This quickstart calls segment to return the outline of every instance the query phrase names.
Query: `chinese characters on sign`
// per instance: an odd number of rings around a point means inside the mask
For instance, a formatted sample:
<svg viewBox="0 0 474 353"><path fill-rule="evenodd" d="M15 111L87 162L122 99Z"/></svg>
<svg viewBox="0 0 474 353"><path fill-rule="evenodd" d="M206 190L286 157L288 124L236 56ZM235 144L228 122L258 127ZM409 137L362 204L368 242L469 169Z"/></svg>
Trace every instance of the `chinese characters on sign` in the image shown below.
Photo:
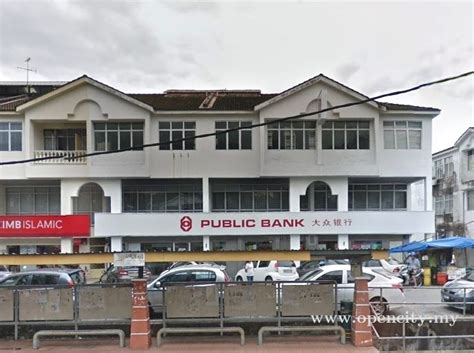
<svg viewBox="0 0 474 353"><path fill-rule="evenodd" d="M352 224L352 219L347 218L343 219L339 218L333 218L327 219L329 218L321 218L319 219L314 219L312 222L312 226L315 227L334 227L351 226Z"/></svg>

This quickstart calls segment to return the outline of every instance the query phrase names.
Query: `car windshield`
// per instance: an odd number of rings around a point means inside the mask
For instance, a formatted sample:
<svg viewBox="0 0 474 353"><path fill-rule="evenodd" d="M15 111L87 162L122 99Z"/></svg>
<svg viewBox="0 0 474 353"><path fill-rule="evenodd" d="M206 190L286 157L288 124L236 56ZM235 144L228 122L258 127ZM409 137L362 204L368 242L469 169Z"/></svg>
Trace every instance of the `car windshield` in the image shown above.
<svg viewBox="0 0 474 353"><path fill-rule="evenodd" d="M278 267L291 267L295 266L294 262L292 261L277 261Z"/></svg>
<svg viewBox="0 0 474 353"><path fill-rule="evenodd" d="M474 271L471 272L464 277L464 279L469 281L474 282Z"/></svg>
<svg viewBox="0 0 474 353"><path fill-rule="evenodd" d="M388 259L387 262L391 265L399 265L400 263L400 262L394 259Z"/></svg>
<svg viewBox="0 0 474 353"><path fill-rule="evenodd" d="M316 269L316 270L311 271L303 275L296 280L297 281L306 281L310 280L316 275L322 272L324 270L320 269Z"/></svg>

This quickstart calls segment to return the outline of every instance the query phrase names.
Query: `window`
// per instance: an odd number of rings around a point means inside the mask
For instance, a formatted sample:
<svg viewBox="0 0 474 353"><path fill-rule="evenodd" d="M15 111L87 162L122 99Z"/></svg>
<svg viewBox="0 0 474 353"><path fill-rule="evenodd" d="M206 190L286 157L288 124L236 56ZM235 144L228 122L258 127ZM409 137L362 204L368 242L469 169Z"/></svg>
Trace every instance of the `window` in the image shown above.
<svg viewBox="0 0 474 353"><path fill-rule="evenodd" d="M469 150L467 154L468 154L467 165L469 171L474 171L474 150Z"/></svg>
<svg viewBox="0 0 474 353"><path fill-rule="evenodd" d="M337 211L337 195L332 195L331 190L327 184L322 182L314 182L308 189L306 195L300 196L300 211ZM310 210L311 198L311 193L313 197L313 202Z"/></svg>
<svg viewBox="0 0 474 353"><path fill-rule="evenodd" d="M6 197L6 214L10 215L33 214L45 215L50 214L60 214L60 187L46 187L48 186L41 187L8 187L5 189Z"/></svg>
<svg viewBox="0 0 474 353"><path fill-rule="evenodd" d="M370 210L406 210L407 206L407 184L349 184L349 210L355 210L359 211Z"/></svg>
<svg viewBox="0 0 474 353"><path fill-rule="evenodd" d="M170 212L202 212L202 183L195 181L182 182L166 180L157 181L133 180L124 180L122 185L123 201L123 212L142 212L146 213L153 212L161 213Z"/></svg>
<svg viewBox="0 0 474 353"><path fill-rule="evenodd" d="M355 280L353 276L352 277L352 273L349 269L349 271L347 271L347 283L355 283ZM362 277L366 278L369 282L372 281L375 277L376 276L366 273L363 272ZM376 267L375 265L374 267Z"/></svg>
<svg viewBox="0 0 474 353"><path fill-rule="evenodd" d="M58 284L59 279L59 275L51 274L33 274L31 282L32 285L54 285Z"/></svg>
<svg viewBox="0 0 474 353"><path fill-rule="evenodd" d="M453 157L451 156L444 158L444 176L446 177L450 177L453 175L454 171Z"/></svg>
<svg viewBox="0 0 474 353"><path fill-rule="evenodd" d="M190 275L189 271L183 271L181 272L177 272L169 275L165 277L161 280L161 283L174 283L185 282L190 281Z"/></svg>
<svg viewBox="0 0 474 353"><path fill-rule="evenodd" d="M370 149L370 126L368 121L328 121L322 127L322 148L327 150L340 149Z"/></svg>
<svg viewBox="0 0 474 353"><path fill-rule="evenodd" d="M95 151L111 151L119 149L124 149L136 146L140 146L143 145L144 139L143 140L144 132L144 122L131 122L111 123L113 122L102 123L96 122L94 125L95 147ZM137 147L136 150L142 150L142 147Z"/></svg>
<svg viewBox="0 0 474 353"><path fill-rule="evenodd" d="M216 280L216 275L214 272L210 271L192 271L191 274L191 281L206 282L215 282Z"/></svg>
<svg viewBox="0 0 474 353"><path fill-rule="evenodd" d="M86 129L46 129L43 131L44 141L44 149L49 151L50 150L71 151L82 150L86 150Z"/></svg>
<svg viewBox="0 0 474 353"><path fill-rule="evenodd" d="M293 121L277 122L267 125L267 145L268 149L281 150L307 150L316 148L316 121L302 120Z"/></svg>
<svg viewBox="0 0 474 353"><path fill-rule="evenodd" d="M323 275L316 280L321 281L333 281L337 283L338 284L342 284L342 271L332 271Z"/></svg>
<svg viewBox="0 0 474 353"><path fill-rule="evenodd" d="M110 212L110 197L105 197L102 188L98 185L94 183L89 183L84 185L83 185L79 191L78 196L73 198L73 214L85 214L90 216L91 223L94 223L95 220L94 213L99 212Z"/></svg>
<svg viewBox="0 0 474 353"><path fill-rule="evenodd" d="M220 134L216 135L216 149L221 150L248 150L252 149L252 130L250 127L253 123L250 121L216 121L215 124L216 133L226 130L240 127L245 129Z"/></svg>
<svg viewBox="0 0 474 353"><path fill-rule="evenodd" d="M196 126L195 122L185 122L181 121L175 122L176 121L170 122L159 122L159 142L164 143L185 138L193 138L185 141L178 141L167 144L160 145L160 150L195 150L195 141L194 139Z"/></svg>
<svg viewBox="0 0 474 353"><path fill-rule="evenodd" d="M446 194L448 195L443 195L434 197L435 209L435 214L438 215L444 215L453 214L453 195L451 194Z"/></svg>
<svg viewBox="0 0 474 353"><path fill-rule="evenodd" d="M22 122L0 122L0 151L22 151Z"/></svg>
<svg viewBox="0 0 474 353"><path fill-rule="evenodd" d="M436 180L437 179L443 179L444 177L444 168L443 161L442 159L434 162L434 168L435 168L434 172Z"/></svg>
<svg viewBox="0 0 474 353"><path fill-rule="evenodd" d="M219 184L217 183L212 186L212 211L229 212L251 212L274 211L289 211L289 188L288 184L282 184L278 183L272 184L257 183L235 184Z"/></svg>
<svg viewBox="0 0 474 353"><path fill-rule="evenodd" d="M384 145L385 149L421 149L422 122L416 121L383 121L384 133Z"/></svg>
<svg viewBox="0 0 474 353"><path fill-rule="evenodd" d="M444 215L444 198L443 196L439 196L434 198L435 206L435 214L438 215Z"/></svg>
<svg viewBox="0 0 474 353"><path fill-rule="evenodd" d="M469 211L470 211L474 210L474 190L471 190L467 192L467 207Z"/></svg>

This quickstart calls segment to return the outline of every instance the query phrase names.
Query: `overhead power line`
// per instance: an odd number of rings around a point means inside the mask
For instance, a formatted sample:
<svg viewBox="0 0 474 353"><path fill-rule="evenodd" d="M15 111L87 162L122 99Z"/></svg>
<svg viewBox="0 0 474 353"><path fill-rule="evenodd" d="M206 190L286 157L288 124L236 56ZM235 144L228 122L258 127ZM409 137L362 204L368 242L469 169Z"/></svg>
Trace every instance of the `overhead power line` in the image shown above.
<svg viewBox="0 0 474 353"><path fill-rule="evenodd" d="M108 151L100 151L78 155L74 157L70 157L52 156L10 161L4 162L0 162L0 166L22 164L41 161L58 159L67 160L72 160L82 158L119 153L164 145L169 145L175 143L205 138L215 136L245 129L255 128L286 121L293 120L315 115L334 110L359 105L379 99L409 93L423 88L440 84L451 81L457 80L474 74L474 70L457 75L444 78L437 80L424 83L405 89L391 92L360 100L361 101L347 103L325 108L317 111L280 118L271 119L271 120L247 126L241 126L234 128L177 139L169 141L164 141L132 146L132 147Z"/></svg>

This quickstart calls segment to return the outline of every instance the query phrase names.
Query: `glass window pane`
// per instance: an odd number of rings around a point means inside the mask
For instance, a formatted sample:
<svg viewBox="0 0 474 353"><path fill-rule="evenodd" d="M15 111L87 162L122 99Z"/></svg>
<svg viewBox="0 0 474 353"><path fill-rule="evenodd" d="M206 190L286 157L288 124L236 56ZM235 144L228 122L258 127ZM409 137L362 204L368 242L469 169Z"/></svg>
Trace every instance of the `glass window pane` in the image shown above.
<svg viewBox="0 0 474 353"><path fill-rule="evenodd" d="M406 192L395 192L395 208L398 209L406 209L407 205L407 196Z"/></svg>
<svg viewBox="0 0 474 353"><path fill-rule="evenodd" d="M96 131L99 130L104 131L105 129L105 123L94 123L94 127Z"/></svg>
<svg viewBox="0 0 474 353"><path fill-rule="evenodd" d="M46 193L39 193L35 195L35 214L48 214L48 194Z"/></svg>
<svg viewBox="0 0 474 353"><path fill-rule="evenodd" d="M327 210L330 211L337 211L337 195L329 195L328 198L327 203L328 201Z"/></svg>
<svg viewBox="0 0 474 353"><path fill-rule="evenodd" d="M359 129L369 129L369 122L363 122L359 121L358 123Z"/></svg>
<svg viewBox="0 0 474 353"><path fill-rule="evenodd" d="M137 206L137 194L135 193L123 193L123 212L136 212L138 211Z"/></svg>
<svg viewBox="0 0 474 353"><path fill-rule="evenodd" d="M278 130L268 130L267 133L268 141L267 145L268 149L278 149L278 145L279 135Z"/></svg>
<svg viewBox="0 0 474 353"><path fill-rule="evenodd" d="M13 130L21 131L22 129L22 123L10 123L10 129Z"/></svg>
<svg viewBox="0 0 474 353"><path fill-rule="evenodd" d="M324 212L327 208L326 201L326 192L322 192L320 191L318 192L314 192L314 210L318 211L319 210L324 210Z"/></svg>
<svg viewBox="0 0 474 353"><path fill-rule="evenodd" d="M250 129L249 131L243 130L245 131L241 131L241 149L247 150L252 149L252 138L251 140L252 135L252 131Z"/></svg>
<svg viewBox="0 0 474 353"><path fill-rule="evenodd" d="M159 142L161 143L170 141L170 132L168 131L160 131L159 134ZM162 150L170 150L171 147L170 144L160 144L159 149Z"/></svg>
<svg viewBox="0 0 474 353"><path fill-rule="evenodd" d="M293 129L303 129L304 125L304 122L302 121L293 121L292 124Z"/></svg>
<svg viewBox="0 0 474 353"><path fill-rule="evenodd" d="M322 133L322 148L325 149L331 149L333 148L332 141L332 131L330 130L323 130Z"/></svg>
<svg viewBox="0 0 474 353"><path fill-rule="evenodd" d="M237 192L227 192L226 195L226 210L239 210L239 193Z"/></svg>
<svg viewBox="0 0 474 353"><path fill-rule="evenodd" d="M368 195L368 209L380 209L380 193L378 192L370 192L369 190Z"/></svg>
<svg viewBox="0 0 474 353"><path fill-rule="evenodd" d="M346 128L351 129L357 128L357 124L358 126L357 122L353 121L349 121L347 122L346 123Z"/></svg>
<svg viewBox="0 0 474 353"><path fill-rule="evenodd" d="M149 193L139 193L138 196L138 211L141 212L150 212L151 210L151 194Z"/></svg>
<svg viewBox="0 0 474 353"><path fill-rule="evenodd" d="M357 149L357 131L355 130L349 130L345 133L347 133L346 138L347 136L347 149Z"/></svg>
<svg viewBox="0 0 474 353"><path fill-rule="evenodd" d="M10 140L11 146L11 151L21 151L22 149L22 139L21 137L22 133L20 132L11 132L11 142Z"/></svg>
<svg viewBox="0 0 474 353"><path fill-rule="evenodd" d="M131 146L131 139L130 132L122 132L124 131L120 132L120 149L132 147Z"/></svg>
<svg viewBox="0 0 474 353"><path fill-rule="evenodd" d="M289 130L281 130L280 133L280 149L284 150L287 149L291 149L291 131Z"/></svg>
<svg viewBox="0 0 474 353"><path fill-rule="evenodd" d="M171 128L174 129L183 129L183 122L171 122Z"/></svg>
<svg viewBox="0 0 474 353"><path fill-rule="evenodd" d="M194 210L197 211L202 211L203 207L202 194L202 192L195 192L194 195Z"/></svg>
<svg viewBox="0 0 474 353"><path fill-rule="evenodd" d="M170 192L166 194L166 205L167 211L178 211L179 209L179 195L178 193L174 193Z"/></svg>
<svg viewBox="0 0 474 353"><path fill-rule="evenodd" d="M334 128L337 129L344 129L346 124L345 122L335 121L334 124Z"/></svg>
<svg viewBox="0 0 474 353"><path fill-rule="evenodd" d="M239 133L238 131L228 132L228 136L229 142L228 140L229 148L230 150L234 150L239 149Z"/></svg>
<svg viewBox="0 0 474 353"><path fill-rule="evenodd" d="M33 189L23 189L21 194L20 197L20 212L29 214L34 213L34 193Z"/></svg>
<svg viewBox="0 0 474 353"><path fill-rule="evenodd" d="M281 196L280 192L276 191L274 192L268 192L268 208L271 210L281 210Z"/></svg>
<svg viewBox="0 0 474 353"><path fill-rule="evenodd" d="M256 191L254 194L254 206L255 210L266 210L267 208L267 203L266 192L264 191Z"/></svg>
<svg viewBox="0 0 474 353"><path fill-rule="evenodd" d="M118 129L118 123L107 123L106 126L107 131L117 131Z"/></svg>
<svg viewBox="0 0 474 353"><path fill-rule="evenodd" d="M369 130L359 130L359 149L369 149Z"/></svg>
<svg viewBox="0 0 474 353"><path fill-rule="evenodd" d="M411 128L420 128L421 130L422 126L422 122L414 121L408 121L408 127Z"/></svg>
<svg viewBox="0 0 474 353"><path fill-rule="evenodd" d="M175 150L183 150L183 141L178 141L176 140L181 140L183 137L182 131L172 131L172 141L176 141L174 142L172 142L172 149Z"/></svg>
<svg viewBox="0 0 474 353"><path fill-rule="evenodd" d="M152 210L155 211L165 211L166 209L166 194L164 193L152 193Z"/></svg>
<svg viewBox="0 0 474 353"><path fill-rule="evenodd" d="M195 139L190 139L185 141L185 149L188 150L194 150L195 148ZM187 138L196 136L195 135L195 131L185 131L185 137Z"/></svg>
<svg viewBox="0 0 474 353"><path fill-rule="evenodd" d="M132 129L135 130L143 130L144 128L144 123L142 122L138 122L140 123L132 123Z"/></svg>
<svg viewBox="0 0 474 353"><path fill-rule="evenodd" d="M118 133L114 131L108 131L107 134L107 151L110 151L118 149Z"/></svg>
<svg viewBox="0 0 474 353"><path fill-rule="evenodd" d="M293 149L297 149L302 150L304 146L303 141L303 130L293 130Z"/></svg>
<svg viewBox="0 0 474 353"><path fill-rule="evenodd" d="M241 121L241 127L249 127L253 124L252 123L251 121Z"/></svg>
<svg viewBox="0 0 474 353"><path fill-rule="evenodd" d="M394 127L394 122L392 121L384 121L383 124L384 127Z"/></svg>
<svg viewBox="0 0 474 353"><path fill-rule="evenodd" d="M224 134L220 134L216 135L216 149L221 150L225 150L227 147L226 142L227 144L227 133L222 133Z"/></svg>
<svg viewBox="0 0 474 353"><path fill-rule="evenodd" d="M215 210L225 210L225 193L223 192L213 192L212 195L212 209Z"/></svg>
<svg viewBox="0 0 474 353"><path fill-rule="evenodd" d="M403 127L401 128L405 127L406 129L407 123L406 121L397 121L396 120L395 125L398 128Z"/></svg>
<svg viewBox="0 0 474 353"><path fill-rule="evenodd" d="M407 131L405 130L398 130L396 131L397 145L397 149L406 149L408 148L407 135Z"/></svg>
<svg viewBox="0 0 474 353"><path fill-rule="evenodd" d="M217 129L226 130L227 128L227 122L223 121L219 121L215 122L215 128Z"/></svg>
<svg viewBox="0 0 474 353"><path fill-rule="evenodd" d="M143 131L133 131L132 134L132 139L133 137L132 144L134 146L142 146L144 142L143 139ZM135 150L143 150L143 147L136 147Z"/></svg>
<svg viewBox="0 0 474 353"><path fill-rule="evenodd" d="M131 129L131 123L129 122L123 122L125 123L120 123L119 125L119 129L123 131L130 131Z"/></svg>
<svg viewBox="0 0 474 353"><path fill-rule="evenodd" d="M365 192L354 192L354 209L359 210L363 210L367 209L367 193Z"/></svg>
<svg viewBox="0 0 474 353"><path fill-rule="evenodd" d="M170 129L170 122L159 122L159 129Z"/></svg>
<svg viewBox="0 0 474 353"><path fill-rule="evenodd" d="M345 149L345 134L344 130L335 130L334 133L334 149Z"/></svg>
<svg viewBox="0 0 474 353"><path fill-rule="evenodd" d="M315 149L316 147L316 142L315 131L313 130L306 130L305 133L305 149Z"/></svg>
<svg viewBox="0 0 474 353"><path fill-rule="evenodd" d="M193 199L194 193L190 192L182 192L180 195L180 210L182 211L186 211L193 210L194 202L193 204Z"/></svg>
<svg viewBox="0 0 474 353"><path fill-rule="evenodd" d="M242 192L241 194L240 192L241 210L253 210L253 196L252 192Z"/></svg>
<svg viewBox="0 0 474 353"><path fill-rule="evenodd" d="M382 209L393 209L394 205L394 193L391 191L382 191L381 198L382 196Z"/></svg>
<svg viewBox="0 0 474 353"><path fill-rule="evenodd" d="M195 122L184 122L184 128L187 129L195 129Z"/></svg>
<svg viewBox="0 0 474 353"><path fill-rule="evenodd" d="M9 143L8 132L6 132L0 131L0 151L8 151L9 149Z"/></svg>
<svg viewBox="0 0 474 353"><path fill-rule="evenodd" d="M60 214L61 207L60 194L59 188L57 188L56 191L50 191L49 196L48 194L49 201L48 199L49 213L52 214Z"/></svg>
<svg viewBox="0 0 474 353"><path fill-rule="evenodd" d="M419 130L410 130L409 133L409 141L410 145L409 148L412 149L421 149L421 131Z"/></svg>
<svg viewBox="0 0 474 353"><path fill-rule="evenodd" d="M395 144L394 131L392 130L384 130L384 148L387 149L395 149Z"/></svg>

